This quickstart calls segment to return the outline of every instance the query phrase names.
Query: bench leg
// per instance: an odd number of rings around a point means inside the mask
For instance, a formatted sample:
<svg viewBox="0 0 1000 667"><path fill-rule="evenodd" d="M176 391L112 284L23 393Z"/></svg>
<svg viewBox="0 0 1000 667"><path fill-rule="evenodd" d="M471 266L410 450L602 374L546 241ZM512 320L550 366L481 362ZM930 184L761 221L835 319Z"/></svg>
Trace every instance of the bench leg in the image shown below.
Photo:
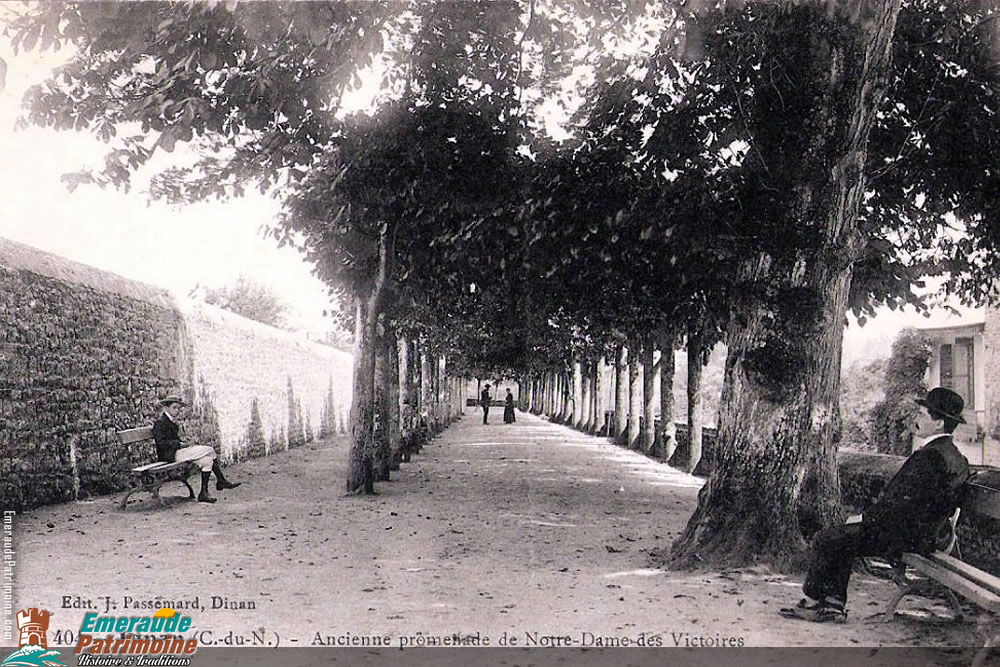
<svg viewBox="0 0 1000 667"><path fill-rule="evenodd" d="M884 613L883 622L889 622L893 620L895 616L897 606L903 597L913 592L914 586L913 584L900 585L900 586L887 605Z"/></svg>
<svg viewBox="0 0 1000 667"><path fill-rule="evenodd" d="M187 488L189 492L189 500L195 499L196 495L193 488L186 478L180 480Z"/></svg>
<svg viewBox="0 0 1000 667"><path fill-rule="evenodd" d="M137 491L141 490L141 488L133 488L128 490L126 494L123 498L120 504L121 509L125 509L127 505L128 498Z"/></svg>
<svg viewBox="0 0 1000 667"><path fill-rule="evenodd" d="M165 507L166 505L159 493L162 482L155 486L151 491L161 507Z"/></svg>
<svg viewBox="0 0 1000 667"><path fill-rule="evenodd" d="M964 616L964 612L959 601L951 589L945 588L946 593L954 614L954 621L960 621Z"/></svg>
<svg viewBox="0 0 1000 667"><path fill-rule="evenodd" d="M913 594L930 593L935 591L944 590L954 614L954 621L960 621L964 615L960 601L951 590L932 581L926 580L902 585L889 602L884 613L883 622L890 622L895 616L897 606L903 597Z"/></svg>

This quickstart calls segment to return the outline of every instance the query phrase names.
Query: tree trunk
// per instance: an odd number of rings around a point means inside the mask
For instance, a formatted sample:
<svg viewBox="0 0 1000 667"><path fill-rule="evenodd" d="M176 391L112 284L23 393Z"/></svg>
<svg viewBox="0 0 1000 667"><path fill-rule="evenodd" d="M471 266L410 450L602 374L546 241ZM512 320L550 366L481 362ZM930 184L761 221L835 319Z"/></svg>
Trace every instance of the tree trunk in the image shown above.
<svg viewBox="0 0 1000 667"><path fill-rule="evenodd" d="M431 361L433 357L430 353L422 350L420 355L421 371L420 379L421 405L420 416L426 423L427 429L432 429L434 422L434 405L433 386L432 365Z"/></svg>
<svg viewBox="0 0 1000 667"><path fill-rule="evenodd" d="M631 449L638 449L640 445L640 426L639 419L642 412L641 381L641 355L639 342L634 341L629 347L629 404L627 442L626 446Z"/></svg>
<svg viewBox="0 0 1000 667"><path fill-rule="evenodd" d="M354 366L354 389L352 398L351 419L352 442L346 484L347 492L351 494L361 493L374 494L375 420L376 385L376 325L388 299L394 249L391 240L393 236L386 227L382 228L378 245L379 257L377 274L370 293L366 300L358 299L356 311L356 344Z"/></svg>
<svg viewBox="0 0 1000 667"><path fill-rule="evenodd" d="M583 411L583 378L581 365L579 361L573 361L572 384L572 401L568 417L568 424L575 428L579 428L582 423Z"/></svg>
<svg viewBox="0 0 1000 667"><path fill-rule="evenodd" d="M577 422L576 426L579 430L590 433L592 421L592 381L591 364L584 363L581 369L581 391L580 416Z"/></svg>
<svg viewBox="0 0 1000 667"><path fill-rule="evenodd" d="M561 371L555 374L555 422L562 423L564 419L566 404L565 377Z"/></svg>
<svg viewBox="0 0 1000 667"><path fill-rule="evenodd" d="M564 394L563 389L563 374L557 371L554 375L554 400L553 419L557 422L561 422L563 415L564 402L563 399Z"/></svg>
<svg viewBox="0 0 1000 667"><path fill-rule="evenodd" d="M684 469L689 473L693 473L701 461L703 450L703 412L701 382L704 363L704 355L702 349L702 337L700 333L691 330L688 335L687 350L687 409L688 439L687 458Z"/></svg>
<svg viewBox="0 0 1000 667"><path fill-rule="evenodd" d="M450 392L448 391L449 381L447 374L447 358L442 354L438 360L438 398L440 406L440 415L442 428L450 424L451 418L451 413Z"/></svg>
<svg viewBox="0 0 1000 667"><path fill-rule="evenodd" d="M400 337L397 344L398 352L399 411L400 417L400 462L409 462L411 453L407 442L402 441L405 437L408 441L412 428L411 421L414 409L414 405L412 397L412 380L411 343L406 337Z"/></svg>
<svg viewBox="0 0 1000 667"><path fill-rule="evenodd" d="M350 415L352 443L349 455L349 467L346 492L374 494L374 446L372 428L374 407L375 358L374 325L369 322L367 306L358 298L356 305L355 349L354 354L354 385Z"/></svg>
<svg viewBox="0 0 1000 667"><path fill-rule="evenodd" d="M668 462L675 452L676 446L676 427L674 413L673 385L675 372L674 335L662 334L659 345L661 352L659 365L660 381L660 421L658 437L662 462Z"/></svg>
<svg viewBox="0 0 1000 667"><path fill-rule="evenodd" d="M653 454L656 430L655 425L656 416L655 411L656 406L654 401L655 397L654 387L658 384L658 370L654 371L654 349L651 340L647 340L644 345L642 353L643 365L643 392L644 414L644 424L642 436L642 451L647 454Z"/></svg>
<svg viewBox="0 0 1000 667"><path fill-rule="evenodd" d="M375 396L375 415L373 429L375 441L375 481L389 481L391 469L393 465L393 451L396 445L393 439L393 423L399 416L393 408L393 404L398 405L398 380L393 371L393 359L397 353L395 336L386 326L384 313L379 319L376 325Z"/></svg>
<svg viewBox="0 0 1000 667"><path fill-rule="evenodd" d="M572 426L574 421L577 409L577 405L575 401L576 391L575 372L568 372L564 374L564 411L562 423Z"/></svg>
<svg viewBox="0 0 1000 667"><path fill-rule="evenodd" d="M627 437L627 418L629 395L628 384L628 352L624 345L618 345L617 350L615 368L615 378L616 386L614 416L614 428L613 439L615 443L621 446L625 446Z"/></svg>
<svg viewBox="0 0 1000 667"><path fill-rule="evenodd" d="M387 385L389 390L388 415L390 450L390 470L398 470L402 459L401 452L401 400L402 394L400 386L399 351L398 339L394 331L390 330L387 335L388 340L386 352L389 360L389 374Z"/></svg>
<svg viewBox="0 0 1000 667"><path fill-rule="evenodd" d="M604 419L603 375L605 364L605 360L602 356L598 361L595 367L593 376L594 416L592 432L595 433L604 427ZM608 427L610 431L610 423Z"/></svg>
<svg viewBox="0 0 1000 667"><path fill-rule="evenodd" d="M865 246L856 221L865 188L864 177L868 133L886 88L885 78L900 0L881 0L866 4L867 14L847 27L837 15L842 9L803 4L786 10L762 47L781 75L755 88L755 112L764 116L789 103L804 104L785 131L755 145L750 166L761 181L778 182L787 199L787 219L770 221L803 234L803 225L812 231L812 248L801 242L794 256L761 254L743 267L742 276L753 287L768 286L777 297L743 304L728 328L728 347L715 472L699 494L699 505L672 551L677 565L739 566L761 561L783 566L796 565L812 529L841 521L835 456L839 419L838 392L844 322L853 262Z"/></svg>

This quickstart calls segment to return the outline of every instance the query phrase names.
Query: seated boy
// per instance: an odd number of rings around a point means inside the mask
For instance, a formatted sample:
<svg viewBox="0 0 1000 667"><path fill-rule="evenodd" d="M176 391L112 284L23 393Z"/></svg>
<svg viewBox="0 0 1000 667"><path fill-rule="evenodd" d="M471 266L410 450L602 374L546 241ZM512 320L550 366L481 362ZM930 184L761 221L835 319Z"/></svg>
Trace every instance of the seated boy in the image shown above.
<svg viewBox="0 0 1000 667"><path fill-rule="evenodd" d="M181 439L179 422L187 405L183 400L175 396L169 396L160 402L162 413L153 425L153 434L159 461L174 462L193 461L201 468L201 488L198 498L199 502L213 503L217 500L209 495L208 488L211 472L215 472L217 480L217 490L223 490L239 487L241 482L230 482L224 477L214 449L206 445L188 445Z"/></svg>

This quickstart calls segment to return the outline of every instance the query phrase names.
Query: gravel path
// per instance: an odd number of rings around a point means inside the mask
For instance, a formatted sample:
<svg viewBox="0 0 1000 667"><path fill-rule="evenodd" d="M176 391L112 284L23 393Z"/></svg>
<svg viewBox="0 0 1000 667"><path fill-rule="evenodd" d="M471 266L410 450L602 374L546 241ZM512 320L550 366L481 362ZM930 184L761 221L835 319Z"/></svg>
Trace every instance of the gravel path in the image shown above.
<svg viewBox="0 0 1000 667"><path fill-rule="evenodd" d="M958 623L921 615L921 611L945 613L945 606L916 597L903 606L914 613L885 625L869 619L892 593L889 583L859 573L852 581L851 617L847 625L818 625L779 619L775 610L799 599L798 580L759 569L689 573L650 569L649 551L669 544L692 512L702 481L580 433L519 412L516 425L484 424L471 412L428 445L372 497L346 497L343 492L348 444L343 437L231 467L229 477L246 483L238 489L214 493L221 498L214 506L174 499L163 509L143 495L124 512L117 507L119 496L37 509L14 517L17 558L15 608L38 607L51 610L50 643L55 632L77 633L87 609L128 615L149 613L165 600L192 617L202 643L287 645L428 644L460 636L467 645L516 638L516 646L571 644L802 646L968 646L977 644L975 620Z"/></svg>

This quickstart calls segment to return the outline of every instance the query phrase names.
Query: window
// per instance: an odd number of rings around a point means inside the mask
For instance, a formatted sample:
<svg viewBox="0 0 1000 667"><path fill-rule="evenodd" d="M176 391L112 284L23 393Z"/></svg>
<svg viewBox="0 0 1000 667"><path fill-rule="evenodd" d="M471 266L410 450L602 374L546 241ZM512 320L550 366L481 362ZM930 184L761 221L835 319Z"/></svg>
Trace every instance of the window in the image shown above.
<svg viewBox="0 0 1000 667"><path fill-rule="evenodd" d="M974 343L972 338L956 338L953 344L945 344L940 346L940 385L949 388L961 395L967 408L974 409L975 404L974 351Z"/></svg>

